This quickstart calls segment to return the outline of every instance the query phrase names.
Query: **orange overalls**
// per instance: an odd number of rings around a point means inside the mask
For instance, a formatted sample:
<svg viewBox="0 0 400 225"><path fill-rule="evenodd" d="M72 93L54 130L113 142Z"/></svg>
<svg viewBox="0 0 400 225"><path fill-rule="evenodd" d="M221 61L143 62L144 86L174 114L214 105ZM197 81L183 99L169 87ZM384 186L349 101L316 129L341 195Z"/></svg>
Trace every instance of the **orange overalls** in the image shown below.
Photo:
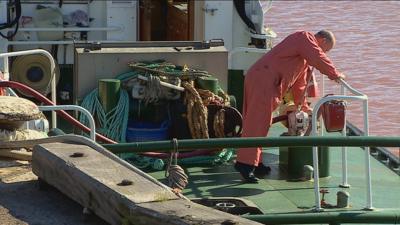
<svg viewBox="0 0 400 225"><path fill-rule="evenodd" d="M330 60L318 45L316 38L311 32L299 31L287 37L257 61L248 71L245 77L244 92L243 115L243 128L242 137L266 137L272 122L272 113L279 105L284 93L291 87L295 104L307 107L303 97L307 82L307 72L308 66L313 66L331 79L335 79L339 77L339 73ZM261 156L261 147L256 148L242 148L237 150L237 161L245 164L257 166L262 161Z"/></svg>

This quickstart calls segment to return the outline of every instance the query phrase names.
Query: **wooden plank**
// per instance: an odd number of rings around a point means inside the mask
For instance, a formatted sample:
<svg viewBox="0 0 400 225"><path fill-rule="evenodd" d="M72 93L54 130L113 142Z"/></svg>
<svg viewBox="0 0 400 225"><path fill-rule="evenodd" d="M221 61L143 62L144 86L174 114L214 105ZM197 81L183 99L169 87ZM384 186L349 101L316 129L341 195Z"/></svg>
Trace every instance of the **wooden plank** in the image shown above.
<svg viewBox="0 0 400 225"><path fill-rule="evenodd" d="M33 152L32 171L40 178L56 188L83 206L88 208L100 217L111 224L155 224L227 224L258 224L258 223L200 205L178 197L162 184L128 168L120 163L85 145L58 143L49 143L35 146ZM131 181L132 185L124 186L118 185L123 180ZM70 157L74 155L78 156L83 154L83 157Z"/></svg>
<svg viewBox="0 0 400 225"><path fill-rule="evenodd" d="M20 150L6 149L2 149L0 152L0 157L4 157L11 158L19 160L30 161L32 160L32 152L28 152L24 150Z"/></svg>

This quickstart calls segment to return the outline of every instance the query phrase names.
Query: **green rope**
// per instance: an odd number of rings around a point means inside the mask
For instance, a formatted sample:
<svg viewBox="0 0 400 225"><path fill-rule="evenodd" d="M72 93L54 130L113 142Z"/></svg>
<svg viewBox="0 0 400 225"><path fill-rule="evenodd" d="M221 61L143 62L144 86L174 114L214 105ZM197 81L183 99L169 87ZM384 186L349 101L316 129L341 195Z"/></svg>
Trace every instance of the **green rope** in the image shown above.
<svg viewBox="0 0 400 225"><path fill-rule="evenodd" d="M235 150L231 148L227 149L224 149L220 152L217 154L213 156L199 156L188 158L178 159L178 164L182 165L189 164L204 164L219 165L228 163L233 157L234 155Z"/></svg>
<svg viewBox="0 0 400 225"><path fill-rule="evenodd" d="M165 165L164 161L161 159L149 157L144 156L132 153L131 153L128 155L121 156L122 158L131 164L140 169L152 168L154 170L160 171L164 169Z"/></svg>
<svg viewBox="0 0 400 225"><path fill-rule="evenodd" d="M129 97L127 91L121 89L120 93L120 97L116 107L106 114L98 98L98 90L97 88L84 98L81 106L88 110L91 114L95 116L99 125L97 131L107 137L119 142L126 142L126 131L128 122L129 106ZM87 125L88 121L86 117L81 114L79 118L81 123Z"/></svg>
<svg viewBox="0 0 400 225"><path fill-rule="evenodd" d="M229 149L224 149L216 155L212 156L197 156L189 158L178 159L178 164L181 165L200 165L198 164L207 165L220 165L228 163L232 158L234 154L235 150L231 148ZM129 153L120 156L125 160L138 168L143 169L152 169L158 171L164 170L165 164L164 160L156 158L148 157L133 153Z"/></svg>

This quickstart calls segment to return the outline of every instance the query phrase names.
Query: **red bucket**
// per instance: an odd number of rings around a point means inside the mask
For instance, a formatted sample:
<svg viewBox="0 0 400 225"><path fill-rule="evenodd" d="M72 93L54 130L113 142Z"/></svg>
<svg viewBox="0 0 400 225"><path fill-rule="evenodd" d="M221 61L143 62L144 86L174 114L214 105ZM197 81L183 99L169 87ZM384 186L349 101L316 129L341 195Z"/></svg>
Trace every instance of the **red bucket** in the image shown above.
<svg viewBox="0 0 400 225"><path fill-rule="evenodd" d="M346 117L345 115L346 113L346 105L344 101L336 100L332 100L323 104L322 117L323 115L324 124L327 132L336 132L341 131L344 129Z"/></svg>

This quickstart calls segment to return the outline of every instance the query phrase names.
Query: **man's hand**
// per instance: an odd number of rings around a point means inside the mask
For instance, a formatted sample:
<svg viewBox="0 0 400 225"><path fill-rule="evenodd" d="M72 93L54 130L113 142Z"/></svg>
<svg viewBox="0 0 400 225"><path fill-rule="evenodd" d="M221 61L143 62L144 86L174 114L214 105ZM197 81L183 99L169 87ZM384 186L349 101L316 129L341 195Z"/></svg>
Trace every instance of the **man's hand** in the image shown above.
<svg viewBox="0 0 400 225"><path fill-rule="evenodd" d="M344 80L346 76L342 73L340 73L338 78L337 78L334 80L338 83L340 83L340 80Z"/></svg>

